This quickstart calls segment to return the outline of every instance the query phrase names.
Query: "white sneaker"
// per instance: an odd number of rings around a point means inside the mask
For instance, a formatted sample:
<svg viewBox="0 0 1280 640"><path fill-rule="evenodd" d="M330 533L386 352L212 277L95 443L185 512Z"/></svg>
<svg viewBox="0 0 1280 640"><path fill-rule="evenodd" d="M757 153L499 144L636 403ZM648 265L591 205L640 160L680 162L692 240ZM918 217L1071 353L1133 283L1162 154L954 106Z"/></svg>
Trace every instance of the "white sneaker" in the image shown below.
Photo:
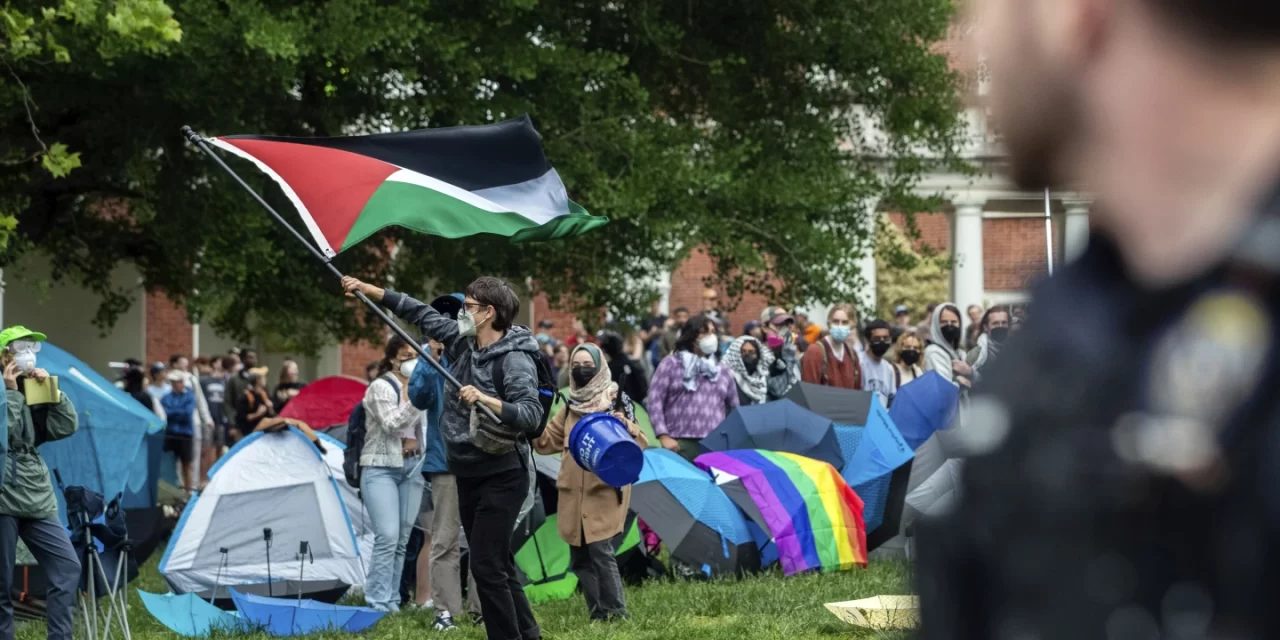
<svg viewBox="0 0 1280 640"><path fill-rule="evenodd" d="M436 631L452 631L457 629L457 627L454 623L451 616L448 612L442 612L435 617L432 628Z"/></svg>

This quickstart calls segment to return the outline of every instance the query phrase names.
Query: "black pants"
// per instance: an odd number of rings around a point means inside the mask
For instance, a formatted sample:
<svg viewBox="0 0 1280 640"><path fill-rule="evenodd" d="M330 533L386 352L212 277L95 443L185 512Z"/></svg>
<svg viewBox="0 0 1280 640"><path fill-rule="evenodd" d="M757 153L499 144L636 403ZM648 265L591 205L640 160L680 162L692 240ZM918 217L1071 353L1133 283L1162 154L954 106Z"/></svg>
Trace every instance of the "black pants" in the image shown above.
<svg viewBox="0 0 1280 640"><path fill-rule="evenodd" d="M582 546L570 546L571 569L578 578L587 606L590 617L594 620L607 620L626 617L627 613L622 581L611 538Z"/></svg>
<svg viewBox="0 0 1280 640"><path fill-rule="evenodd" d="M541 633L519 580L511 547L511 540L521 506L529 489L528 472L519 468L484 477L457 477L457 485L460 516L469 545L470 565L480 600L488 640L541 640Z"/></svg>

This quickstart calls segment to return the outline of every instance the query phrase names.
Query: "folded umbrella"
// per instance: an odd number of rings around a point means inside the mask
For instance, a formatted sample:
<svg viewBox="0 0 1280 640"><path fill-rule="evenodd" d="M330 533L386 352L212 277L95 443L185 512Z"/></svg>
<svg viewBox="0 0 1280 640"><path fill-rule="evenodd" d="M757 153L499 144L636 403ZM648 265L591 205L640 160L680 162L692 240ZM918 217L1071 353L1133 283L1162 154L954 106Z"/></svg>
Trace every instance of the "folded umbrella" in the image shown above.
<svg viewBox="0 0 1280 640"><path fill-rule="evenodd" d="M631 509L653 529L667 546L672 557L699 570L706 576L734 574L758 570L761 565L759 551L742 514L732 500L715 484L710 475L677 455L664 449L649 449L644 452L645 464L638 481L632 488Z"/></svg>
<svg viewBox="0 0 1280 640"><path fill-rule="evenodd" d="M246 594L230 589L231 595L242 618L273 636L283 637L308 634L327 630L355 633L368 629L386 614L371 608L331 604L305 599L286 599Z"/></svg>
<svg viewBox="0 0 1280 640"><path fill-rule="evenodd" d="M720 451L755 449L787 452L827 462L840 470L844 464L833 428L832 420L806 409L789 399L762 404L743 406L734 410L709 434L700 441L701 453Z"/></svg>
<svg viewBox="0 0 1280 640"><path fill-rule="evenodd" d="M238 613L225 611L193 594L154 594L138 590L139 595L148 612L159 622L172 631L184 637L206 637L215 630L225 633L246 632L248 627Z"/></svg>

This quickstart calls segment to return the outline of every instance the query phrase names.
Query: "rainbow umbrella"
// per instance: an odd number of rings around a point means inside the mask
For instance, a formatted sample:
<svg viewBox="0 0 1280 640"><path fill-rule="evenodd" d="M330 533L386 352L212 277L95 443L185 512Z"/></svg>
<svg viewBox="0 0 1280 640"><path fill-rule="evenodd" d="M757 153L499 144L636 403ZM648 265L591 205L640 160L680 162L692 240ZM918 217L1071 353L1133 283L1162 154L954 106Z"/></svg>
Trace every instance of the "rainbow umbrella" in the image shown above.
<svg viewBox="0 0 1280 640"><path fill-rule="evenodd" d="M769 535L775 545L785 575L814 571L828 572L849 570L867 563L866 531L862 516L863 502L831 464L793 454L754 450L738 450L703 454L696 459L696 464L711 473L726 495Z"/></svg>

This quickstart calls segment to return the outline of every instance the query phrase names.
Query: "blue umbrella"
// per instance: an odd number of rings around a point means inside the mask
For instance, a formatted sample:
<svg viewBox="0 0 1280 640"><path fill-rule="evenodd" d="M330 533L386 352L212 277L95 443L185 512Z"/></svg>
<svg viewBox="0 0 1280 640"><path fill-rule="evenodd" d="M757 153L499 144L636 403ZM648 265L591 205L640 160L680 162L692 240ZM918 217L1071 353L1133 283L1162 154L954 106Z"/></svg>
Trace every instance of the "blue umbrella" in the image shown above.
<svg viewBox="0 0 1280 640"><path fill-rule="evenodd" d="M323 603L307 599L286 599L238 593L235 589L229 589L241 617L270 635L282 637L308 634L327 630L357 633L372 626L386 614L367 607L358 607Z"/></svg>
<svg viewBox="0 0 1280 640"><path fill-rule="evenodd" d="M868 550L872 550L896 534L899 526L913 452L881 404L876 402L869 407L865 424L859 426L838 424L834 428L841 453L845 460L842 476L864 502L863 516L868 536Z"/></svg>
<svg viewBox="0 0 1280 640"><path fill-rule="evenodd" d="M840 470L844 465L831 420L805 408L788 399L763 404L743 406L734 410L709 434L700 441L701 453L749 449L792 453L830 463Z"/></svg>
<svg viewBox="0 0 1280 640"><path fill-rule="evenodd" d="M959 394L958 388L933 370L901 387L894 400L890 415L904 438L913 450L918 449L935 431L947 429L957 410Z"/></svg>
<svg viewBox="0 0 1280 640"><path fill-rule="evenodd" d="M701 571L707 576L740 573L757 570L760 566L760 554L745 517L734 503L713 480L710 475L673 452L655 448L644 451L645 464L631 494L631 509L659 535L673 557Z"/></svg>
<svg viewBox="0 0 1280 640"><path fill-rule="evenodd" d="M226 633L243 632L249 630L244 620L236 613L224 611L193 594L176 595L171 593L162 595L150 593L139 590L139 595L148 612L158 621L173 632L185 637L206 637L215 629Z"/></svg>

